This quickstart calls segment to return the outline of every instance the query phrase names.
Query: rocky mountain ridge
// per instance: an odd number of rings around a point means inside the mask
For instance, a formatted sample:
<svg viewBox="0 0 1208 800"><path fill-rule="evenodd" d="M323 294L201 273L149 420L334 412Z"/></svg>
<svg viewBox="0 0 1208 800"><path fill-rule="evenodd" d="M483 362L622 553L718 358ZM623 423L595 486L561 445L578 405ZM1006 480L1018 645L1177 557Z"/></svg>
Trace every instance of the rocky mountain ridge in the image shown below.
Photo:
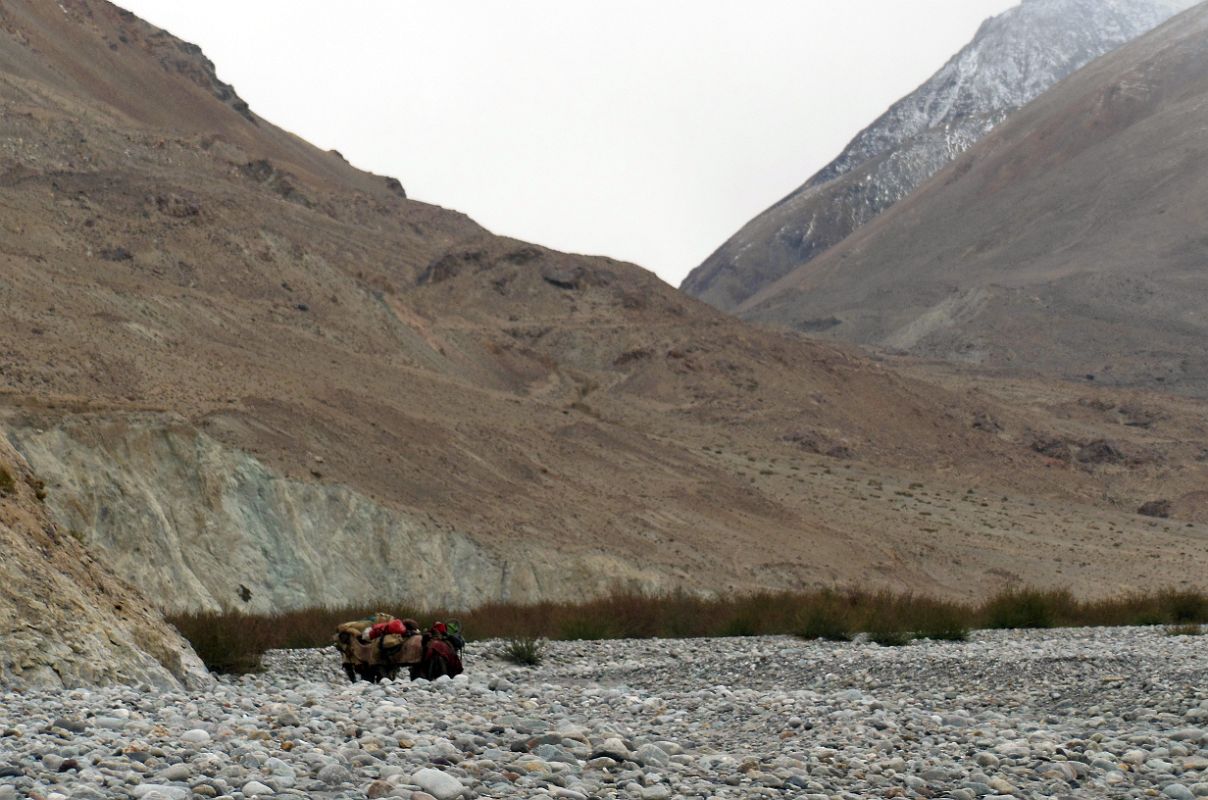
<svg viewBox="0 0 1208 800"><path fill-rule="evenodd" d="M1095 62L1025 108L916 193L832 251L798 269L747 302L743 312L751 318L791 325L821 317L835 320L827 335L915 354L1015 372L1030 370L1067 379L1177 391L1201 397L1208 393L1208 363L1202 307L1208 292L1204 279L1203 221L1194 212L1208 195L1202 131L1208 122L1208 4L1201 4L1145 36Z"/></svg>
<svg viewBox="0 0 1208 800"><path fill-rule="evenodd" d="M1192 5L1192 0L1026 0L1020 5L984 22L974 39L916 91L899 101L848 144L843 153L794 192L752 220L687 277L680 289L724 310L735 311L752 296L799 265L820 255L903 199L1020 108L1087 63L1159 25L1171 15ZM831 322L826 316L805 323L807 329L825 329Z"/></svg>

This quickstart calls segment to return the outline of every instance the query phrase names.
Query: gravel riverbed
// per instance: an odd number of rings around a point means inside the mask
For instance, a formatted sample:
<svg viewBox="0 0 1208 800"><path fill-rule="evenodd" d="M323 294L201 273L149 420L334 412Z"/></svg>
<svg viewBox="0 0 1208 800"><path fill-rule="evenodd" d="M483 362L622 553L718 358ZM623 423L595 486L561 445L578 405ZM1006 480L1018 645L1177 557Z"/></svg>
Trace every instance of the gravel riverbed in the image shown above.
<svg viewBox="0 0 1208 800"><path fill-rule="evenodd" d="M0 694L0 800L129 797L151 800L228 797L401 798L699 798L1023 798L1208 797L1208 637L1169 637L1160 629L1082 629L1033 632L978 632L966 643L917 642L901 648L799 641L784 637L679 641L651 640L551 643L539 669L518 668L497 658L498 642L472 643L465 654L467 673L452 681L347 684L332 650L271 652L269 674L221 681L205 693L162 693L129 688Z"/></svg>

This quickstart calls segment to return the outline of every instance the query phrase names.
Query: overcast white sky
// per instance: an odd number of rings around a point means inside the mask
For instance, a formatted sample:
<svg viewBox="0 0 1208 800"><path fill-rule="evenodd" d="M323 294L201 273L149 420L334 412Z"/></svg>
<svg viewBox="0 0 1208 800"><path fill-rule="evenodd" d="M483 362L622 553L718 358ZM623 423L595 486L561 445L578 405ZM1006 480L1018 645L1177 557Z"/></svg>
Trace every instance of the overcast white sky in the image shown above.
<svg viewBox="0 0 1208 800"><path fill-rule="evenodd" d="M973 36L981 21L1016 4L1015 0L410 0L205 0L116 0L147 20L201 46L255 112L324 148L337 148L355 165L401 179L410 197L463 211L495 232L574 252L608 255L642 264L673 285L752 217L805 181L890 104L924 81Z"/></svg>

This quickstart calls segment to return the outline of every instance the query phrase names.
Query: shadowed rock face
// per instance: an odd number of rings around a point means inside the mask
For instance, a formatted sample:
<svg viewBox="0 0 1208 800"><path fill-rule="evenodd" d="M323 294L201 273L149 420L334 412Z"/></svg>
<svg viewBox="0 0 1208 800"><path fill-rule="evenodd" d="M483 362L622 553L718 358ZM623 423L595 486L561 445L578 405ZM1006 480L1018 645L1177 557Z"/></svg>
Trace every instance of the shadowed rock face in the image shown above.
<svg viewBox="0 0 1208 800"><path fill-rule="evenodd" d="M749 299L741 311L747 318L790 325L830 315L842 321L822 335L1000 368L1023 369L1102 383L1173 389L1202 396L1208 392L1208 323L1203 314L1208 288L1202 207L1208 200L1207 150L1203 133L1208 121L1208 5L1201 5L1080 71L1013 117L924 187L854 237Z"/></svg>
<svg viewBox="0 0 1208 800"><path fill-rule="evenodd" d="M794 192L750 222L685 279L682 290L723 310L735 311L743 302L799 265L816 258L904 198L1021 107L1088 62L1158 25L1172 14L1191 5L1193 0L1030 0L986 22L974 39L934 76L858 135L838 158Z"/></svg>

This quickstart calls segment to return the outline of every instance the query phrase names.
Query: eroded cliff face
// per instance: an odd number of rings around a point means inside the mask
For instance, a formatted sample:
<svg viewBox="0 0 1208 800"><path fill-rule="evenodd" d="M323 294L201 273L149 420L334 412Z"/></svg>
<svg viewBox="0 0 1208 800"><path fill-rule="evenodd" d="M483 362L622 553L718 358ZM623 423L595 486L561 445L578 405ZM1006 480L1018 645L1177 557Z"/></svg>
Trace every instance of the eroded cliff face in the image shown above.
<svg viewBox="0 0 1208 800"><path fill-rule="evenodd" d="M317 606L404 601L430 606L467 607L495 600L527 601L569 599L622 587L665 589L662 575L602 554L567 556L517 542L494 546L446 526L427 513L395 509L344 486L285 477L247 453L226 446L186 423L148 414L132 418L82 417L64 419L45 428L13 426L8 437L47 483L47 506L60 527L87 541L123 577L145 592L164 611L235 609L264 612Z"/></svg>
<svg viewBox="0 0 1208 800"><path fill-rule="evenodd" d="M26 462L0 437L0 685L33 688L51 688L114 684L144 684L164 688L204 686L212 680L190 647L141 595L98 561L80 541L52 521L46 507L43 484Z"/></svg>

